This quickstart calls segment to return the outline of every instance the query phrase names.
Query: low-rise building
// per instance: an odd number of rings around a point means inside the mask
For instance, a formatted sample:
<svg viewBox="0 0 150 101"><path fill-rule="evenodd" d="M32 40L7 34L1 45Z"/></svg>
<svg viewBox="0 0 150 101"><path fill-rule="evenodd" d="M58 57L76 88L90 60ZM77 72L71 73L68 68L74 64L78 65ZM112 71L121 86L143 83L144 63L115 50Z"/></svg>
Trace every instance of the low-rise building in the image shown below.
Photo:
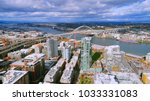
<svg viewBox="0 0 150 101"><path fill-rule="evenodd" d="M32 48L27 48L29 49L22 49L18 51L11 52L7 54L8 57L13 60L19 60L32 53L33 52Z"/></svg>
<svg viewBox="0 0 150 101"><path fill-rule="evenodd" d="M99 84L142 84L142 83L139 78L135 73L131 73L117 72L112 72L111 74L97 73L96 73L94 77L96 77L94 79L94 83Z"/></svg>
<svg viewBox="0 0 150 101"><path fill-rule="evenodd" d="M45 75L44 82L49 83L58 83L64 69L65 65L65 59L61 58L60 58L56 64L56 65L51 68L50 68L49 72Z"/></svg>
<svg viewBox="0 0 150 101"><path fill-rule="evenodd" d="M137 73L140 77L141 73L143 73L144 69L144 64L141 63L135 60L131 60L133 61L129 61L129 63L133 69L135 73Z"/></svg>
<svg viewBox="0 0 150 101"><path fill-rule="evenodd" d="M11 64L10 65L11 68L14 69L26 71L30 71L29 72L30 81L34 83L35 82L39 80L42 76L44 74L45 68L45 63L44 56L46 55L42 54L39 54L36 53L29 55L22 59Z"/></svg>
<svg viewBox="0 0 150 101"><path fill-rule="evenodd" d="M64 70L60 80L60 83L68 84L72 83L73 69L70 63L67 63L65 67L65 70Z"/></svg>
<svg viewBox="0 0 150 101"><path fill-rule="evenodd" d="M120 52L120 47L117 45L113 45L111 46L107 46L104 51L104 59L102 59L102 64L105 70L107 70L109 72L113 71L124 72L132 72L132 68L130 66L127 62L125 58L125 52L121 51Z"/></svg>
<svg viewBox="0 0 150 101"><path fill-rule="evenodd" d="M2 78L3 84L29 84L29 79L28 72L26 71L10 70L9 71L8 70L6 74L5 72L5 74Z"/></svg>
<svg viewBox="0 0 150 101"><path fill-rule="evenodd" d="M65 69L63 72L62 77L61 75L60 83L63 83L68 84L73 83L74 77L73 79L74 72L76 68L78 60L78 56L73 56L70 61L70 62L66 64Z"/></svg>
<svg viewBox="0 0 150 101"><path fill-rule="evenodd" d="M42 49L44 48L42 44L41 43L39 44L32 45L32 47L30 48L34 49L34 52L37 53L42 53Z"/></svg>

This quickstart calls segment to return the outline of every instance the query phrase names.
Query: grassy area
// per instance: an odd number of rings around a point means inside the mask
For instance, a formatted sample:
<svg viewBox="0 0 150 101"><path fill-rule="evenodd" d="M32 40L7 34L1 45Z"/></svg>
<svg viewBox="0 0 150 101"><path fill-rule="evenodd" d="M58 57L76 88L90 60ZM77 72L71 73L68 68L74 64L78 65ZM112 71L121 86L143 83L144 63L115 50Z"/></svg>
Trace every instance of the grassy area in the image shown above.
<svg viewBox="0 0 150 101"><path fill-rule="evenodd" d="M85 76L81 76L80 79L80 84L93 84L94 82L94 80L92 76L88 76L84 75Z"/></svg>
<svg viewBox="0 0 150 101"><path fill-rule="evenodd" d="M100 58L101 54L100 52L94 52L96 53L92 53L92 61L94 62L98 60Z"/></svg>

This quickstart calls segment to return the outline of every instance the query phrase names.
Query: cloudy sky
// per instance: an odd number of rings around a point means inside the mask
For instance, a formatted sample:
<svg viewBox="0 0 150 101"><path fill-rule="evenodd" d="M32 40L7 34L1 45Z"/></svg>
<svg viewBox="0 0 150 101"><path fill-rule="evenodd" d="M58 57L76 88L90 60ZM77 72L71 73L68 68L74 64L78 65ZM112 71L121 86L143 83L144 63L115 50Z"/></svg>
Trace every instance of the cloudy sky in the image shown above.
<svg viewBox="0 0 150 101"><path fill-rule="evenodd" d="M0 0L0 20L11 21L38 21L46 22L44 21L53 22L65 22L84 21L145 21L143 22L148 21L150 22L150 0Z"/></svg>

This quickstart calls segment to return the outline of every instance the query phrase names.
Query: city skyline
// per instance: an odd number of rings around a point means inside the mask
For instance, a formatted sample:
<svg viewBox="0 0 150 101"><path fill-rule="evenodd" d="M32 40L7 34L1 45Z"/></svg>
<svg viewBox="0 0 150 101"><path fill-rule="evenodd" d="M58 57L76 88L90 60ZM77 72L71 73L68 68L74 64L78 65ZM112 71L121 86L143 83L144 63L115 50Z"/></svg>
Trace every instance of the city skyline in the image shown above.
<svg viewBox="0 0 150 101"><path fill-rule="evenodd" d="M83 1L77 0L29 0L23 1L25 0L1 0L0 9L0 21L16 21L43 22L79 22L84 21L82 22L97 21L121 21L144 22L150 22L150 10L149 3L150 5L150 0L91 0L81 0Z"/></svg>

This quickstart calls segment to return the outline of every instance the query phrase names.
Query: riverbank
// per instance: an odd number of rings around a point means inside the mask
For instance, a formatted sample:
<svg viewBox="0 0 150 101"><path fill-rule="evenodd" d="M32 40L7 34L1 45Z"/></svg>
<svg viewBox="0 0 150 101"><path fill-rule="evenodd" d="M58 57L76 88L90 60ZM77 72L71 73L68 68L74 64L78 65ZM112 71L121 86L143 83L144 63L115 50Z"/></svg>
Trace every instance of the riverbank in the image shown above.
<svg viewBox="0 0 150 101"><path fill-rule="evenodd" d="M141 56L143 56L150 52L150 44L141 43L139 44L140 43L135 44L124 42L118 41L113 38L99 38L95 36L93 36L92 43L95 44L101 45L104 46L115 45L119 45L122 51L133 54ZM78 34L78 36L77 34L75 38L73 34L71 37L73 40L74 38L78 40L82 40L80 39L87 36L86 35L80 34Z"/></svg>
<svg viewBox="0 0 150 101"><path fill-rule="evenodd" d="M150 44L150 41L146 40L138 40L137 42L140 44Z"/></svg>

